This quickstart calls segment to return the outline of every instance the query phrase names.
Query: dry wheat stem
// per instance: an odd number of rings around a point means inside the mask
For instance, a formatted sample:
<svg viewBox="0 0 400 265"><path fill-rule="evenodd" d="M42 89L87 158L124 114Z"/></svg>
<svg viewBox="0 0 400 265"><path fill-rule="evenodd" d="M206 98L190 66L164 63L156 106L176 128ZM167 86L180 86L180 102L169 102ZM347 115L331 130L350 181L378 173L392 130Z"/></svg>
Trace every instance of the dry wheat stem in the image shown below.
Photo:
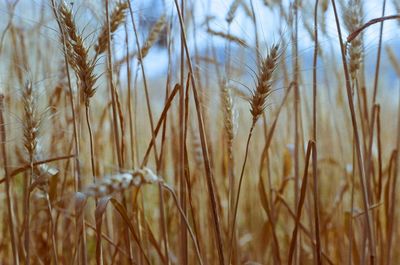
<svg viewBox="0 0 400 265"><path fill-rule="evenodd" d="M250 142L255 126L255 122L253 122L248 135L245 152L244 156L244 160L242 165L240 177L239 178L238 189L236 193L236 197L235 202L233 206L233 216L232 225L229 229L231 230L230 235L229 239L228 237L229 243L228 247L229 251L228 260L229 264L231 263L232 254L234 247L233 243L234 243L235 228L237 216L239 201L242 184L242 182L244 178L244 172L248 157Z"/></svg>
<svg viewBox="0 0 400 265"><path fill-rule="evenodd" d="M383 20L380 24L379 38L378 47L376 64L375 73L374 84L373 91L372 104L376 104L377 103L376 100L378 87L379 77L380 64L381 60L381 52L382 48L383 30L384 22ZM386 0L383 0L382 5L382 17L386 16L385 15L386 7ZM372 109L371 111L371 116L372 114Z"/></svg>
<svg viewBox="0 0 400 265"><path fill-rule="evenodd" d="M70 73L69 66L69 58L68 54L69 48L68 36L64 29L62 20L59 13L54 0L51 0L52 9L58 25L60 31L61 37L61 41L63 49L65 66L67 76L69 93L69 98L71 111L72 115L73 131L74 147L75 151L74 168L74 189L76 193L78 191L82 189L80 163L79 156L80 154L79 145L77 120L75 112L75 103L74 99ZM81 246L82 258L82 264L85 265L87 264L86 255L86 245L85 226L83 225L85 221L83 217L81 226L83 227L82 231L79 235L80 241L82 242ZM76 227L78 230L78 225Z"/></svg>
<svg viewBox="0 0 400 265"><path fill-rule="evenodd" d="M134 19L132 5L131 7L130 1L128 1L128 5L130 14L131 21L134 31L135 37L136 47L139 53L138 56L138 66L140 65L141 70L142 74L144 88L146 100L146 105L149 118L150 128L152 132L153 151L156 163L156 164L160 163L158 161L158 155L154 130L154 124L152 110L151 108L149 95L147 81L144 65L143 66L142 59L143 57L141 53L141 48L137 31L136 24Z"/></svg>
<svg viewBox="0 0 400 265"><path fill-rule="evenodd" d="M364 211L366 212L365 216L367 227L367 231L368 239L370 246L370 255L372 263L374 264L375 250L375 242L373 234L373 227L372 218L369 209L369 196L366 185L365 172L363 157L361 149L361 145L355 113L354 103L352 98L351 91L350 77L345 56L344 46L343 44L340 25L337 12L335 0L330 0L333 6L336 23L336 28L337 26L339 44L341 48L342 60L346 82L346 89L352 122L353 129L354 133L355 146L360 177L360 182L362 186L362 190Z"/></svg>
<svg viewBox="0 0 400 265"><path fill-rule="evenodd" d="M56 237L55 236L56 232L56 228L54 220L52 214L52 208L48 192L45 193L45 194L47 206L50 222L51 239L52 249L52 253L54 261L54 264L57 265L59 264L58 260L57 249Z"/></svg>
<svg viewBox="0 0 400 265"><path fill-rule="evenodd" d="M3 183L2 235L0 263L61 264L204 264L237 265L241 263L281 264L394 264L400 254L397 249L398 189L400 135L396 134L393 118L400 120L397 102L384 86L389 73L400 74L394 46L379 54L388 20L399 19L399 14L380 17L363 24L370 11L362 15L363 0L293 0L287 5L277 0L231 0L219 10L223 17L215 17L208 5L203 13L188 0L176 0L154 8L152 15L129 0L107 0L81 3L58 0L47 0L28 6L39 11L28 24L15 20L14 12L26 12L22 7L14 10L12 1L5 5L7 25L0 33L1 64L7 74L0 81L0 162L0 189ZM269 33L278 37L276 70L270 71L267 60L275 47L262 41L261 13L275 20ZM364 29L379 23L381 28L373 50L378 55L372 60L363 54L363 36L368 37L371 32ZM24 90L25 69L33 63L32 80L46 77L33 86L33 91L41 89L41 94L16 97L16 90ZM339 42L321 46L321 37L330 39L328 10L334 10ZM168 65L167 72L161 73L153 67L152 49L158 49ZM29 121L44 117L40 112L42 102L48 102L54 121L35 124ZM228 84L225 80L241 80L254 79L248 92ZM378 0L379 14L392 3L399 9L400 0ZM340 33L345 26L350 41L343 44ZM300 38L305 29L311 40L310 46ZM237 23L246 27L245 37L238 33ZM50 55L52 51L61 52L64 62ZM341 48L341 62L337 62L335 45ZM236 130L247 122L249 127L236 136ZM247 108L249 112L240 119L234 115ZM249 76L247 64L255 64L255 70ZM275 84L283 88L272 98ZM213 30L219 23L226 29L220 32ZM291 35L291 45L285 42L284 34ZM312 60L303 49L315 51ZM105 71L104 78L97 80L98 71ZM261 54L257 45L269 47ZM276 105L271 113L265 112L270 105ZM339 15L335 5L341 1ZM156 170L151 175L145 167ZM247 41L248 47L236 44ZM385 52L390 60L382 61ZM96 87L100 93L94 98ZM377 100L382 105L370 103Z"/></svg>
<svg viewBox="0 0 400 265"><path fill-rule="evenodd" d="M215 191L213 185L213 176L211 168L206 137L205 133L204 122L202 112L200 105L196 82L193 69L190 55L186 38L186 34L185 27L183 20L182 13L177 0L174 0L175 5L178 15L182 38L184 51L186 56L187 62L189 69L189 73L191 76L192 89L194 97L199 128L203 157L204 165L205 167L207 184L209 196L210 198L214 229L215 235L217 242L218 253L219 261L220 265L225 265L224 258L223 247L221 230L217 210L217 205Z"/></svg>
<svg viewBox="0 0 400 265"><path fill-rule="evenodd" d="M73 127L73 133L75 153L75 157L74 166L75 168L74 173L75 187L75 191L78 191L81 187L79 159L79 144L77 129L77 124L75 112L75 103L73 95L73 91L71 81L69 66L67 52L67 44L66 37L58 11L54 0L51 0L52 8L55 17L60 31L61 37L61 41L63 48L65 67L68 82L69 96L70 106L72 115Z"/></svg>
<svg viewBox="0 0 400 265"><path fill-rule="evenodd" d="M349 34L346 41L348 43L352 42L353 40L367 28L373 25L387 20L400 19L400 14L395 14L397 15L391 15L372 19L364 24L359 28Z"/></svg>
<svg viewBox="0 0 400 265"><path fill-rule="evenodd" d="M116 97L117 91L114 84L113 73L112 55L111 46L111 24L109 12L109 1L107 0L105 2L106 17L107 33L109 37L107 37L107 73L108 85L110 89L111 98L112 114L112 123L114 135L115 145L117 158L118 162L118 166L120 170L123 168L123 162L121 149L120 142L120 136L118 128L117 108L117 104ZM129 6L129 0L128 3Z"/></svg>
<svg viewBox="0 0 400 265"><path fill-rule="evenodd" d="M163 183L162 187L168 191L170 192L170 193L173 197L176 205L180 213L184 220L185 221L186 227L192 239L193 243L195 247L197 258L200 265L203 265L202 257L201 256L199 247L197 242L196 237L191 228L188 220L184 212L180 206L178 199L175 192L174 191L170 186L164 183Z"/></svg>
<svg viewBox="0 0 400 265"><path fill-rule="evenodd" d="M321 256L322 251L320 233L320 214L319 209L320 205L319 194L319 184L317 166L317 128L317 68L318 46L318 21L317 23L318 15L318 6L319 0L315 0L314 17L314 47L313 70L313 129L312 138L314 142L313 159L313 177L314 209L314 218L315 232L317 264L322 265L322 261Z"/></svg>
<svg viewBox="0 0 400 265"><path fill-rule="evenodd" d="M67 5L64 3L60 5L59 10L63 24L68 37L67 40L67 56L79 80L79 86L81 93L81 98L85 105L85 114L87 126L89 131L90 145L91 163L93 180L95 183L95 174L96 176L93 137L90 119L90 98L93 97L96 91L95 83L98 78L94 75L95 60L89 60L89 50L85 47L82 36L78 33L77 28L73 19L72 12Z"/></svg>
<svg viewBox="0 0 400 265"><path fill-rule="evenodd" d="M12 251L13 253L13 261L15 265L19 265L19 253L16 238L16 232L14 226L15 223L14 218L14 213L13 202L11 194L10 177L8 170L8 164L7 157L6 144L7 140L6 135L5 123L3 115L4 103L4 95L0 92L0 137L1 151L3 162L5 176L6 194L6 198L8 214L8 220Z"/></svg>

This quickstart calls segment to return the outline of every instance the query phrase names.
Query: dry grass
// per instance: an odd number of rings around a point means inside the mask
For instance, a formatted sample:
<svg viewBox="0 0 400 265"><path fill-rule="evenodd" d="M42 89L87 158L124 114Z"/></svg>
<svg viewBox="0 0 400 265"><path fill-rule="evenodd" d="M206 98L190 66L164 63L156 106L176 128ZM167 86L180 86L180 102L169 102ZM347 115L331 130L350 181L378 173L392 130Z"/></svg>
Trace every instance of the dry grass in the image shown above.
<svg viewBox="0 0 400 265"><path fill-rule="evenodd" d="M392 14L386 6L400 7L399 0L376 1L381 17L372 17L364 0L293 0L290 6L274 0L235 0L226 2L220 16L200 12L195 0L169 1L159 10L152 6L143 9L138 1L66 1L46 0L32 1L20 0L0 4L3 18L0 24L0 191L2 202L0 209L0 264L217 264L221 265L256 264L337 264L396 265L400 260L400 241L398 183L400 171L400 91L392 83L400 78L400 58L395 46L396 34L388 41L386 26L398 27L399 14ZM275 21L276 28L265 28L263 15ZM156 74L161 67L168 68L161 74Z"/></svg>

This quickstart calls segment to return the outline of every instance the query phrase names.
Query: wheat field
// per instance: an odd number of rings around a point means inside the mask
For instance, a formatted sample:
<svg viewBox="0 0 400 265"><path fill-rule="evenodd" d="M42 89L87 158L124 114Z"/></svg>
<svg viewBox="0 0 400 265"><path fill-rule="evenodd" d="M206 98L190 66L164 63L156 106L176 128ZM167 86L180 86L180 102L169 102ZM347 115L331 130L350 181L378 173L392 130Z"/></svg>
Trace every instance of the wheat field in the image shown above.
<svg viewBox="0 0 400 265"><path fill-rule="evenodd" d="M400 55L399 50L400 0L163 0L141 1L119 0L1 0L0 9L0 264L166 264L272 265L342 264L395 265L400 263L400 234L398 200L400 165Z"/></svg>

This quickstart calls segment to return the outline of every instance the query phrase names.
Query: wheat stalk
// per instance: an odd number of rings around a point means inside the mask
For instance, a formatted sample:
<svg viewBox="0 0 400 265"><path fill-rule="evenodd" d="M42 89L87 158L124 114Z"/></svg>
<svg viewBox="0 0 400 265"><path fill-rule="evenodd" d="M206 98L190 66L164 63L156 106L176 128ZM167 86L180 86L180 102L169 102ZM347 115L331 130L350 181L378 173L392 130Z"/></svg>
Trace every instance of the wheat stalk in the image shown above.
<svg viewBox="0 0 400 265"><path fill-rule="evenodd" d="M250 143L254 128L257 121L260 116L263 112L266 106L266 101L267 97L271 94L272 90L272 77L275 70L276 69L279 56L280 55L279 44L274 44L270 49L268 54L266 58L262 63L260 69L260 73L257 78L258 82L256 88L252 93L252 97L250 102L251 108L252 120L252 124L247 138L246 149L239 179L238 190L236 196L233 212L233 217L232 226L230 227L231 231L229 242L229 262L231 261L233 248L233 244L237 214L240 196L241 189L244 176L244 172L247 161Z"/></svg>
<svg viewBox="0 0 400 265"><path fill-rule="evenodd" d="M93 137L92 129L90 121L90 98L93 97L96 91L95 83L98 78L94 73L94 69L96 64L96 59L90 60L89 57L89 50L85 47L82 36L78 34L76 25L74 23L71 9L63 2L60 6L59 9L61 21L67 35L67 53L68 59L79 80L79 86L82 100L85 104L86 121L89 133L91 163L93 179L95 183L95 173L96 175L95 165Z"/></svg>
<svg viewBox="0 0 400 265"><path fill-rule="evenodd" d="M13 204L13 198L11 192L10 180L10 176L8 168L9 167L7 158L7 154L6 141L7 143L6 133L5 122L3 114L4 104L4 98L3 89L0 85L0 144L2 160L4 168L5 180L5 189L7 205L8 215L8 221L11 244L13 255L13 260L14 264L18 265L20 264L19 259L19 252L18 248L17 243L16 231L14 227L15 221L15 216Z"/></svg>

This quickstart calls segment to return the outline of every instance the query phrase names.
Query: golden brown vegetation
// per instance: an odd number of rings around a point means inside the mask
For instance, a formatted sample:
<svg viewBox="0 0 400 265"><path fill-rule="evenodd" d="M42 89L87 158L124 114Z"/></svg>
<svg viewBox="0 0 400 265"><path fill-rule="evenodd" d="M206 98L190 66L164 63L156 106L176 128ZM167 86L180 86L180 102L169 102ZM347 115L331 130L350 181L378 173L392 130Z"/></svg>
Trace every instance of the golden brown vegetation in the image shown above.
<svg viewBox="0 0 400 265"><path fill-rule="evenodd" d="M55 0L32 1L16 0L1 4L0 72L0 219L0 264L217 264L221 265L252 264L371 264L394 265L400 263L400 230L397 203L398 179L400 172L400 117L399 88L392 83L400 78L399 49L386 39L384 24L400 18L400 14L386 14L389 3L399 12L399 0L376 1L382 10L381 16L368 18L364 0L296 0L290 1L262 0L241 0L225 1L222 19L198 13L194 0L165 1L161 11L150 18L130 0L78 1L74 3ZM275 38L272 43L262 24L264 13L278 21ZM233 29L239 17L251 25L252 31L239 35ZM40 12L32 18L22 16L32 2ZM165 75L153 77L162 63L161 56L167 58ZM372 43L365 43L372 27L378 34ZM302 47L302 38L309 38L311 49ZM224 59L221 64L219 45L223 41ZM306 58L304 50L311 50L313 60ZM153 22L145 28L147 19Z"/></svg>

